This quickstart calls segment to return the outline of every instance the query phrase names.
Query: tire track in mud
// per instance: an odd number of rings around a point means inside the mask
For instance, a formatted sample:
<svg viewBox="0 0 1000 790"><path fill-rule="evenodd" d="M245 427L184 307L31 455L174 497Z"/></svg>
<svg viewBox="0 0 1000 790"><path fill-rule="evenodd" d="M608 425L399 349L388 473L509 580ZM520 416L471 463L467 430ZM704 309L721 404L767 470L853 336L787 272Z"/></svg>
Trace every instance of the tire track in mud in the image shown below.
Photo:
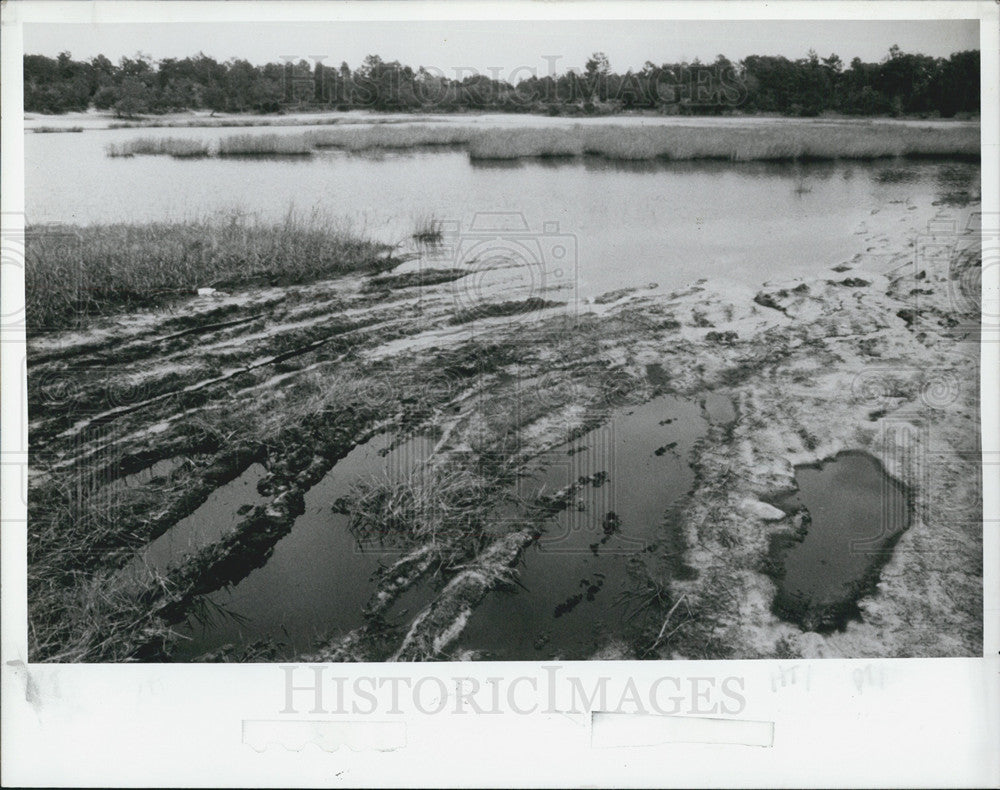
<svg viewBox="0 0 1000 790"><path fill-rule="evenodd" d="M91 404L106 393L114 391L116 387L125 391L139 389L155 389L158 383L168 381L175 370L171 369L175 359L188 360L193 349L202 356L201 369L226 357L212 354L213 347L184 348L167 355L159 354L156 348L157 342L151 344L143 340L143 350L147 353L143 360L156 356L156 366L149 371L149 375L138 381L130 380L118 384L114 378L92 382L91 388L78 391L78 396L85 399L89 392ZM113 418L156 402L160 398L195 391L264 365L277 363L287 358L280 353L238 367L223 375L187 384L182 387L164 392L139 402L97 413L88 418L90 422ZM298 330L320 325L324 322L321 316L308 324L295 325L279 324L267 333L261 333L259 337L267 337L272 345ZM33 370L33 375L56 379L78 371L75 367L53 371L43 368ZM117 358L112 365L101 359L105 372L124 367L123 360ZM62 432L57 438L63 438L73 431L86 427L86 422L82 421ZM341 332L334 332L325 339L330 339L339 334L349 334L352 329L364 328L356 325L350 325ZM303 354L323 344L314 342L301 347ZM44 423L38 421L31 427L38 433L43 433ZM237 344L242 344L248 339L244 336L236 335L233 340ZM266 316L254 316L243 323L258 320L265 320ZM293 332L284 333L280 331L290 326ZM125 376L130 375L126 369L120 372ZM87 365L98 363L86 359Z"/></svg>
<svg viewBox="0 0 1000 790"><path fill-rule="evenodd" d="M353 449L400 422L401 415L397 414L372 425L334 429L333 441L298 448L293 455L312 454L311 460L305 468L291 475L269 472L257 487L274 495L269 502L258 507L216 542L202 549L171 572L166 582L151 586L146 595L147 600L164 599L155 605L158 614L171 623L178 623L188 615L197 602L197 598L224 587L231 587L267 562L275 546L292 528L297 517L301 515L305 495L331 471ZM417 547L384 572L383 581L376 589L364 612L366 619L377 622L395 600L425 576L440 559L426 547ZM456 394L451 400L434 408L438 415L467 402L491 386L482 382ZM430 463L448 436L444 436L425 461ZM272 459L272 466L281 465L281 459ZM468 419L466 413L455 419Z"/></svg>
<svg viewBox="0 0 1000 790"><path fill-rule="evenodd" d="M57 435L56 439L65 439L78 434L94 423L110 421L143 409L172 397L196 392L230 380L238 376L250 373L263 367L276 364L311 352L322 347L346 333L338 332L329 336L292 350L253 362L243 367L232 370L220 376L190 384L178 390L165 392L141 402L108 410L78 422L69 429Z"/></svg>
<svg viewBox="0 0 1000 790"><path fill-rule="evenodd" d="M151 541L198 508L212 492L264 457L262 447L224 448L203 436L186 434L186 426L197 414L227 406L214 396L172 415L167 408L179 398L194 393L210 394L225 388L228 382L248 375L258 380L227 395L230 403L261 390L273 390L319 365L329 366L333 375L356 349L424 330L429 322L446 320L452 300L442 293L435 300L403 294L403 299L376 299L364 293L345 311L343 299L317 304L306 299L292 310L283 311L282 321L264 333L269 345L287 344L289 319L308 314L316 317L296 324L293 333L329 322L328 305L336 304L339 321L349 312L357 321L307 343L287 348L220 375L192 382L155 396L90 415L45 441L44 420L34 422L32 436L34 465L30 479L33 496L66 475L98 465L99 478L107 485L165 459L196 452L209 454L181 491L161 497L160 506L119 541L123 547ZM313 460L290 481L269 473L268 484L277 490L268 504L257 509L236 528L162 579L155 579L139 596L150 608L149 615L136 620L136 629L146 628L161 615L174 620L199 594L236 581L266 559L275 542L290 529L303 493L364 435L366 420L354 412L335 439L319 437L327 426L289 426L299 432L298 456L310 446ZM91 389L114 386L120 377L132 375L131 358L155 357L160 364L201 351L205 337L222 335L237 343L245 334L234 330L264 324L273 316L273 312L196 325L164 336L161 327L177 320L170 316L158 321L146 319L119 340L133 352L109 366L111 374ZM77 365L96 371L103 360L85 355L106 354L113 332L102 342L81 343L62 354L49 352L31 371L33 376L73 376ZM68 564L82 571L118 566L128 555L117 551L107 554L105 546L80 545L76 560L64 555ZM256 374L266 368L294 362L350 339L344 353L260 379ZM123 637L122 645L132 644L132 655L157 655L156 646L135 635ZM162 356L164 341L185 340L184 346ZM41 411L58 412L61 402L44 403ZM269 452L269 465L282 464L281 457ZM113 431L93 430L120 423Z"/></svg>
<svg viewBox="0 0 1000 790"><path fill-rule="evenodd" d="M334 452L312 445L313 459L306 470L286 485L279 481L279 492L269 504L261 506L219 541L194 555L173 573L166 585L159 585L151 590L151 596L163 587L173 590L158 606L162 616L172 622L179 622L193 609L199 597L222 587L233 585L267 561L274 547L291 529L301 510L305 494L337 464L349 451L381 430L400 422L398 414L343 443ZM354 635L370 647L380 629L380 619L396 599L424 577L440 560L435 553L417 548L384 573L363 614L372 625L372 631ZM485 578L481 569L470 575L461 571L463 579L484 578L476 602L497 583L511 580L512 567L519 554L519 550L501 560L494 558L491 562L493 566ZM493 380L483 380L460 391L450 400L437 405L432 413L440 416L496 386ZM518 545L524 545L539 534L539 527L534 527L527 531L521 530ZM478 558L470 561L477 567L500 550L501 542ZM428 458L428 463L448 439L447 430ZM471 412L459 412L452 424L468 420ZM330 646L329 650L342 651L347 647ZM271 487L266 478L260 488Z"/></svg>
<svg viewBox="0 0 1000 790"><path fill-rule="evenodd" d="M379 321L379 313L397 313L399 308L393 304L382 310L376 310L367 322L353 324L311 342L254 361L216 376L191 383L156 395L139 402L108 409L80 420L48 440L44 420L37 420L31 425L35 450L46 450L49 443L66 442L83 433L91 426L119 419L178 397L189 395L224 384L239 377L318 351L329 344L357 337L357 341L349 346L344 354L332 360L321 360L317 363L336 365L355 349L362 347L373 338L384 344L389 338L421 331L422 317L405 316ZM60 460L48 467L49 471L57 471L88 460L106 451L107 446L96 446L91 451ZM289 325L280 323L268 336L272 343L286 337L279 331ZM272 377L274 385L301 373L303 368ZM258 382L232 393L233 398L249 391L265 387L267 382ZM321 316L311 322L297 326L296 329L320 326L325 318ZM95 387L99 391L106 391L109 386L114 386L113 379ZM128 438L135 438L142 435L142 431ZM190 416L191 410L185 410L183 414ZM54 419L66 419L62 416Z"/></svg>
<svg viewBox="0 0 1000 790"><path fill-rule="evenodd" d="M200 595L234 583L267 560L274 545L290 530L302 506L303 495L358 441L359 426L355 423L354 429L323 443L312 437L300 445L298 454L308 456L306 466L292 479L280 480L269 504L259 506L240 524L167 575L167 579L154 581L140 597L157 617L173 623L183 618ZM538 530L521 529L499 539L450 580L435 602L418 614L403 642L392 652L399 659L427 658L437 656L460 631L465 620L491 588L513 578L513 563ZM505 365L504 342L519 350L511 358L523 363L538 351L533 323L523 320L510 324L496 324L486 343L461 333L449 337L449 347L468 350L436 363L433 356L426 367L446 369L463 381L483 375L485 365ZM559 379L582 374L588 361L600 361L614 343L613 332L600 332L611 336L598 343L585 336L575 345L572 361L554 355L559 362L548 369ZM373 614L381 610L430 569L428 565L418 565L416 574L403 584L378 588L381 603L373 602ZM162 655L163 646L147 643L136 651L148 656ZM412 353L400 351L404 366L419 377L420 365L412 369ZM626 321L617 325L617 332L634 336L639 328ZM667 321L663 327L643 326L657 334L674 331L674 325ZM476 387L465 387L458 400L467 400ZM529 369L537 371L544 356L530 360ZM451 424L456 430L468 415L459 414ZM404 318L378 325L407 324L411 319ZM425 329L425 321L416 321L414 328L418 334ZM534 337L534 343L524 343L525 331ZM447 408L447 402L433 412L441 416ZM293 356L300 357L304 350L292 349ZM183 507L171 512L174 516L183 515ZM447 430L437 448L450 437ZM487 380L483 384L484 389L493 385ZM393 369L392 357L385 363ZM380 343L388 342L382 332ZM562 442L563 434L552 439ZM273 485L276 475L266 484Z"/></svg>

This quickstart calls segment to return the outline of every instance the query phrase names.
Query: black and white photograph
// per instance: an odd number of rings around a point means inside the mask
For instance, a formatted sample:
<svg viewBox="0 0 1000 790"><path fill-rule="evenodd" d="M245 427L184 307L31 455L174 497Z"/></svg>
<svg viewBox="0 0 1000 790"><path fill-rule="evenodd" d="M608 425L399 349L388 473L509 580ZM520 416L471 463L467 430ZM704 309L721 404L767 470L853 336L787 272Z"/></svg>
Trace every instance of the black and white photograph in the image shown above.
<svg viewBox="0 0 1000 790"><path fill-rule="evenodd" d="M227 4L204 2L204 18L141 17L18 21L17 89L4 92L4 547L23 561L24 620L17 665L162 666L283 665L285 712L309 713L311 667L451 664L454 669L576 665L673 667L753 660L812 668L832 659L981 659L997 636L983 541L995 547L998 453L995 391L1000 231L996 202L996 78L981 46L990 4L953 4L975 12L866 17L854 3L835 19L734 14L635 17L482 18L457 2L403 19L312 3L312 21L225 19ZM689 688L687 713L742 712L748 687L714 670L719 682Z"/></svg>

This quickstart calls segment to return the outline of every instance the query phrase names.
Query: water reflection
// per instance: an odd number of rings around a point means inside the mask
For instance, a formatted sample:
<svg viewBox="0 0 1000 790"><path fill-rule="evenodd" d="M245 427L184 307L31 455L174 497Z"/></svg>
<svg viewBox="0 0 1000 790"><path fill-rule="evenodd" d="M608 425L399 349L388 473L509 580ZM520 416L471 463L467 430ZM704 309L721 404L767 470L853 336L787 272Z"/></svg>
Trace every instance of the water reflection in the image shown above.
<svg viewBox="0 0 1000 790"><path fill-rule="evenodd" d="M899 482L888 476L879 460L864 452L846 451L823 463L797 467L795 477L799 491L779 501L781 508L798 515L797 534L793 539L777 538L771 547L779 564L779 588L775 606L778 613L808 629L831 630L857 614L856 600L867 591L877 572L888 559L892 546L909 524L909 493Z"/></svg>
<svg viewBox="0 0 1000 790"><path fill-rule="evenodd" d="M628 640L631 630L643 626L642 591L650 578L681 577L690 572L680 561L683 551L675 510L694 479L687 461L694 442L703 434L707 426L698 404L666 394L640 406L616 409L605 424L583 436L544 455L541 469L523 482L528 492L554 492L585 479L590 481L578 489L572 503L551 522L538 542L526 550L517 586L492 594L474 611L460 640L460 648L476 650L485 658L502 660L585 659L613 639Z"/></svg>
<svg viewBox="0 0 1000 790"><path fill-rule="evenodd" d="M363 624L363 608L376 588L375 573L398 558L400 550L385 548L376 542L362 545L348 528L348 517L331 509L334 502L347 495L353 484L379 474L395 480L404 477L432 452L433 441L419 436L393 447L393 437L384 433L352 449L305 497L305 512L297 519L290 533L277 543L268 561L230 590L221 590L208 597L214 607L235 616L218 617L207 623L191 622L187 627L190 639L182 642L174 657L187 661L227 644L248 644L265 638L286 644L289 656L309 650L317 638L348 631ZM423 587L421 595L410 596L410 606L426 601L433 590Z"/></svg>

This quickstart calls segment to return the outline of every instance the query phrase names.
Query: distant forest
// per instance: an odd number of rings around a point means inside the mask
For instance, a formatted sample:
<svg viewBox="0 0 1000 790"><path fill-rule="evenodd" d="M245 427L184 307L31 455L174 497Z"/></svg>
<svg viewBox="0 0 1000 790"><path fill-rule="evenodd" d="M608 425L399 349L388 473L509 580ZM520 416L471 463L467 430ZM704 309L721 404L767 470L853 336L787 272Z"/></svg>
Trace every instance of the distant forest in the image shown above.
<svg viewBox="0 0 1000 790"><path fill-rule="evenodd" d="M124 118L188 110L236 113L271 113L315 109L448 112L475 111L544 113L555 115L596 115L638 110L691 115L774 113L792 116L816 116L827 111L849 115L928 116L952 117L980 111L980 52L972 49L943 58L907 53L894 46L880 63L865 63L856 57L846 66L835 53L822 59L814 52L798 60L769 56L750 56L735 63L720 55L713 63L645 64L641 70L615 73L605 55L595 52L583 69L540 78L524 68L505 82L500 73L449 76L434 67L414 69L370 54L357 69L304 60L255 66L245 60L231 59L221 63L205 55L156 61L146 56L124 57L116 65L103 55L84 62L65 52L54 58L38 55L24 55L24 109L29 112L59 113L97 108Z"/></svg>

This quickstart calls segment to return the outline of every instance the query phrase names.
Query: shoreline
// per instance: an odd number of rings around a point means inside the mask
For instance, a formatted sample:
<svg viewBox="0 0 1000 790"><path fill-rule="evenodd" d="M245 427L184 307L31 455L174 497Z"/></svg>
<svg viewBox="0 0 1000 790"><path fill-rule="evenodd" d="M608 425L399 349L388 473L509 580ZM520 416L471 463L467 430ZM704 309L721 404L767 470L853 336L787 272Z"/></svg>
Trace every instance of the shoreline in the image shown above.
<svg viewBox="0 0 1000 790"><path fill-rule="evenodd" d="M485 121L505 126L511 123L529 121L529 126L556 126L569 123L603 125L625 122L641 122L653 125L692 126L712 126L743 123L752 126L771 124L806 125L823 125L827 124L950 127L979 126L980 117L954 118L827 115L809 118L771 114L721 115L668 115L660 113L632 111L600 116L570 115L551 116L539 113L501 113L485 111L453 112L432 112L424 110L411 112L350 110L318 110L312 111L295 111L280 115L217 113L195 111L132 119L120 118L111 113L94 111L57 114L25 113L23 118L25 133L46 128L58 132L61 126L89 131L203 128L252 128L370 124L439 123L454 120L479 124Z"/></svg>
<svg viewBox="0 0 1000 790"><path fill-rule="evenodd" d="M435 463L466 474L482 449L497 448L514 467L600 422L609 402L642 404L662 392L697 399L714 392L730 398L740 418L729 426L711 425L689 460L697 482L683 505L684 562L698 573L694 579L657 579L688 605L686 619L654 648L660 658L758 658L782 656L971 655L981 648L981 544L973 452L978 436L978 342L960 338L973 314L955 316L957 286L976 263L967 252L918 272L909 252L898 249L882 274L842 264L822 276L753 288L704 282L665 295L634 289L596 298L593 311L570 316L559 306L532 303L498 318L466 317L453 327L455 277L385 280L354 274L310 284L202 297L93 329L78 346L33 338L28 342L32 451L32 513L50 518L53 538L36 547L32 594L36 618L59 620L61 593L38 575L53 561L85 571L120 593L119 610L107 613L116 656L80 644L75 660L168 659L176 628L199 599L262 565L302 510L302 497L366 436L391 427L401 438L431 429L438 436ZM772 614L774 583L765 568L772 538L791 529L789 519L764 519L760 503L791 486L796 465L823 461L846 449L865 449L913 492L916 517L858 606L863 618L827 635L804 631ZM317 655L324 660L426 659L452 648L479 602L506 579L526 548L545 531L544 507L478 550L460 548L468 534L444 523L452 538L430 545L417 541L382 581L368 607L369 627L328 640ZM203 547L171 572L119 590L119 570L140 547L198 508L210 493L261 461L268 470L258 490L268 498L218 541ZM59 480L80 465L103 461L99 478L110 484L172 457L185 462L167 476L121 489L118 517L131 535L105 533L44 559L59 531ZM378 618L411 586L430 575L446 585L403 631L388 629ZM601 657L632 658L641 645L607 644ZM925 453L931 453L945 489L929 491ZM108 549L102 568L88 567L95 538ZM35 644L33 661L65 656L54 645L41 654ZM483 412L484 405L514 402L522 409ZM121 631L121 613L140 623ZM940 584L949 588L949 600L934 599ZM503 303L502 287L483 298ZM524 385L539 397L523 401Z"/></svg>

